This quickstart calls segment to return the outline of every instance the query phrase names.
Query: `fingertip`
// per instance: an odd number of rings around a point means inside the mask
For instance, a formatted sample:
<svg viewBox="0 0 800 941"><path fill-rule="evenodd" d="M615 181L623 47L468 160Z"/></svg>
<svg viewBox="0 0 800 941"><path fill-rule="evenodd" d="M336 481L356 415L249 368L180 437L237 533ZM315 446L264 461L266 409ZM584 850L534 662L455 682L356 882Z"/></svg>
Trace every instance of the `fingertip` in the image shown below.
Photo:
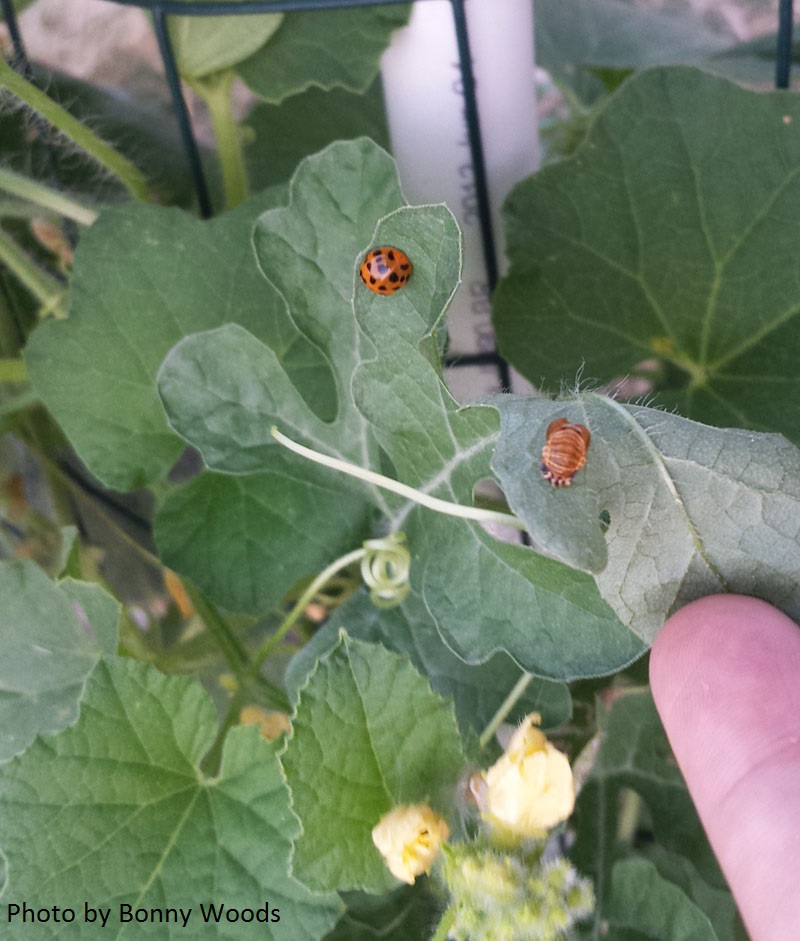
<svg viewBox="0 0 800 941"><path fill-rule="evenodd" d="M670 618L653 644L650 666L652 692L676 758L686 780L707 834L730 884L754 941L791 936L786 926L800 924L800 896L796 891L800 873L800 628L785 615L764 601L744 596L710 596L687 605Z"/></svg>

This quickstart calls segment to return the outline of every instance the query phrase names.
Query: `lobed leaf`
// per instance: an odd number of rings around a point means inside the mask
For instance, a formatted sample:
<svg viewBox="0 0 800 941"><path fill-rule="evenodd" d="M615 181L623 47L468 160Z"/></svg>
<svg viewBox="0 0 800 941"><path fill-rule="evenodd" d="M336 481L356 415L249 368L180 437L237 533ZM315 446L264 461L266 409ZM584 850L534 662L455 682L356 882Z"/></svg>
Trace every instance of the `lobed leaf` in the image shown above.
<svg viewBox="0 0 800 941"><path fill-rule="evenodd" d="M286 354L290 364L301 348L313 359L315 352L285 319L279 299L260 274L250 248L250 234L256 215L279 198L273 189L211 222L200 222L177 210L138 206L106 210L82 238L77 250L71 288L69 320L44 322L30 337L24 358L35 390L67 434L69 441L92 473L110 487L125 491L166 475L184 447L167 425L155 386L155 373L168 350L185 334L229 322L239 322Z"/></svg>
<svg viewBox="0 0 800 941"><path fill-rule="evenodd" d="M476 484L490 475L489 462L498 424L494 410L481 406L460 411L441 379L442 318L457 283L461 259L460 237L454 219L444 207L403 207L393 162L370 141L336 144L302 163L292 182L289 207L264 213L256 226L255 245L263 270L285 302L294 327L324 354L330 367L333 417L322 418L304 402L297 380L286 372L279 355L237 325L184 338L168 355L159 373L159 389L172 426L202 453L206 465L217 471L236 475L269 473L279 447L269 434L271 425L325 454L364 467L382 470L425 493L469 505ZM357 484L363 502L362 519L381 513L389 530L407 529L413 558L412 587L421 595L446 643L465 661L478 664L504 649L525 669L556 679L609 671L637 657L643 648L600 599L592 580L523 547L497 541L478 525L439 516L371 486ZM362 285L356 270L368 247L376 244L398 245L413 259L414 273L403 290L384 298ZM318 525L313 508L297 501L291 509L294 528L311 534ZM342 475L326 470L328 489L353 495L353 484ZM312 474L307 461L290 454L289 475L298 480Z"/></svg>
<svg viewBox="0 0 800 941"><path fill-rule="evenodd" d="M340 87L353 91L364 91L377 74L380 56L388 44L393 30L406 24L409 12L406 5L385 7L296 12L284 17L279 29L269 43L237 66L237 73L254 93L267 102L278 103L285 98L315 86L325 89Z"/></svg>
<svg viewBox="0 0 800 941"><path fill-rule="evenodd" d="M342 910L336 895L312 893L288 874L290 845L298 832L272 746L261 740L255 727L235 728L227 737L220 774L210 779L198 767L216 732L216 711L197 683L183 678L167 678L146 665L127 660L102 662L91 677L78 725L61 735L35 743L24 756L0 768L0 842L9 860L9 899L25 899L29 905L71 907L78 913L70 937L97 938L98 925L83 922L84 906L110 908L111 937L178 938L187 934L182 923L124 923L119 906L192 909L187 926L194 938L242 939L242 923L204 921L199 906L212 903L232 908L279 909L280 922L259 923L261 937L316 941L332 927ZM57 937L63 926L50 922L37 925L37 938ZM4 929L10 938L27 938L31 928L20 921Z"/></svg>
<svg viewBox="0 0 800 941"><path fill-rule="evenodd" d="M372 841L371 832L382 816L397 804L428 803L445 816L452 802L449 794L465 764L452 705L431 691L427 682L405 659L379 646L350 639L343 631L338 645L320 661L302 690L292 722L292 734L281 760L291 787L292 805L304 828L295 845L293 864L295 874L306 884L317 889L357 889L381 893L396 885Z"/></svg>
<svg viewBox="0 0 800 941"><path fill-rule="evenodd" d="M494 315L500 349L525 376L552 389L573 376L580 363L591 378L608 381L644 370L658 391L658 401L688 417L716 425L734 425L781 432L800 441L800 411L795 406L800 388L796 364L800 355L800 306L797 293L800 265L794 246L800 236L800 103L788 92L756 93L690 68L676 67L641 72L624 83L599 111L576 156L517 185L504 207L511 265L495 296Z"/></svg>
<svg viewBox="0 0 800 941"><path fill-rule="evenodd" d="M100 587L68 580L60 585L54 584L38 566L28 561L0 562L0 760L6 760L25 751L38 734L58 732L76 722L87 678L94 668L100 655L114 653L119 607Z"/></svg>

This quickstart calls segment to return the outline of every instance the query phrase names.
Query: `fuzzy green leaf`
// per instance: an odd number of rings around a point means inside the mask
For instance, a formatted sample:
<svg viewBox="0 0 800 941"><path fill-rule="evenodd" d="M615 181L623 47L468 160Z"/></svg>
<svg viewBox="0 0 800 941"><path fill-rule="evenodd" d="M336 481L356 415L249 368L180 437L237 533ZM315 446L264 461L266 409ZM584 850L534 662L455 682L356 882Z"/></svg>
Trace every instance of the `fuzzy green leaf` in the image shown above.
<svg viewBox="0 0 800 941"><path fill-rule="evenodd" d="M155 539L165 565L185 573L219 603L230 610L258 614L274 609L289 587L306 575L313 575L337 556L345 553L370 535L368 507L355 486L342 485L316 467L299 467L284 454L275 453L266 471L246 477L204 473L169 496L156 515Z"/></svg>
<svg viewBox="0 0 800 941"><path fill-rule="evenodd" d="M613 871L611 896L606 911L607 923L617 929L635 929L648 938L663 941L719 941L719 937L708 918L679 888L661 877L653 864L643 860L629 860L618 862Z"/></svg>
<svg viewBox="0 0 800 941"><path fill-rule="evenodd" d="M800 237L800 102L789 92L756 93L690 68L648 70L626 81L599 112L576 156L517 185L505 207L511 268L495 295L495 322L501 349L522 373L552 389L573 378L583 362L585 375L604 381L632 374L646 364L663 404L702 422L778 431L800 441L800 378L796 366L800 353L799 259L794 247Z"/></svg>
<svg viewBox="0 0 800 941"><path fill-rule="evenodd" d="M800 450L781 436L709 427L644 406L623 406L608 398L589 394L561 402L513 396L493 397L490 402L501 414L501 434L492 465L513 509L527 524L537 544L571 565L592 571L602 597L643 641L652 641L668 615L683 603L713 592L737 592L762 597L798 619L800 611ZM547 424L560 415L584 424L592 434L586 465L570 488L553 488L538 471Z"/></svg>
<svg viewBox="0 0 800 941"><path fill-rule="evenodd" d="M39 567L28 561L13 561L0 564L0 753L1 761L25 751L37 734L57 732L76 722L85 684L101 653L114 652L116 627L106 602L117 608L112 599L96 586L68 582L63 589L53 583Z"/></svg>
<svg viewBox="0 0 800 941"><path fill-rule="evenodd" d="M251 186L257 189L289 180L301 160L336 141L368 136L384 149L389 149L389 139L381 83L377 80L362 94L336 88L327 91L313 87L286 99L278 105L262 103L251 110L245 121L247 132L245 154Z"/></svg>
<svg viewBox="0 0 800 941"><path fill-rule="evenodd" d="M199 770L199 762L216 733L216 711L196 682L166 677L145 665L121 660L101 663L92 676L78 725L57 737L37 742L24 756L0 768L0 842L9 860L9 899L24 899L31 905L73 907L77 913L71 937L97 939L98 924L83 922L84 906L110 909L111 937L179 938L189 929L192 937L238 941L246 935L241 922L204 923L199 904L242 908L279 910L280 921L258 924L262 937L314 941L331 928L341 912L337 896L313 894L288 874L290 845L298 830L272 747L261 740L255 727L237 728L227 737L220 774L210 779ZM138 909L191 908L188 923L122 923L122 904ZM20 921L3 929L10 938L26 939L31 928ZM38 924L37 938L60 937L61 924Z"/></svg>
<svg viewBox="0 0 800 941"><path fill-rule="evenodd" d="M294 873L306 884L317 889L360 889L378 893L396 885L372 841L371 829L396 804L428 803L441 814L450 813L452 788L466 763L452 706L435 693L407 660L378 646L350 639L342 632L339 645L322 659L302 690L292 724L293 732L282 760L291 787L292 807L304 827L293 856Z"/></svg>
<svg viewBox="0 0 800 941"><path fill-rule="evenodd" d="M481 732L493 717L520 677L520 670L506 654L498 653L485 662L475 665L467 664L443 644L430 614L419 596L412 591L398 607L378 608L373 604L365 590L361 590L333 613L325 624L291 661L285 677L290 693L295 694L318 660L337 643L339 629L346 628L351 637L373 643L407 656L418 670L429 678L432 688L444 697L452 699L458 720L464 734ZM535 678L506 719L510 722L518 721L528 712L539 711L544 728L554 727L566 721L571 714L571 699L566 684Z"/></svg>
<svg viewBox="0 0 800 941"><path fill-rule="evenodd" d="M112 488L126 490L165 475L179 456L184 445L167 426L155 387L155 372L169 349L185 334L230 322L240 323L272 345L283 355L289 371L303 376L320 355L287 321L280 300L258 271L249 240L256 215L278 200L275 189L210 222L200 222L177 210L136 206L107 210L83 236L76 253L68 321L45 321L30 338L25 357L32 384L92 473ZM309 385L307 394L323 404L329 398L324 362L319 362L316 385Z"/></svg>
<svg viewBox="0 0 800 941"><path fill-rule="evenodd" d="M186 79L197 79L234 66L253 54L266 43L279 27L283 18L283 14L258 14L254 15L233 15L209 17L197 16L174 16L169 18L169 30L180 75Z"/></svg>
<svg viewBox="0 0 800 941"><path fill-rule="evenodd" d="M425 493L470 505L476 483L491 475L489 461L497 430L497 415L486 406L459 410L441 379L442 316L458 281L461 254L459 232L445 207L403 207L393 162L370 141L335 144L302 163L292 183L290 206L263 214L255 230L256 250L264 271L284 300L299 331L325 352L333 374L333 420L323 420L304 403L299 388L274 351L238 326L230 326L185 338L169 353L159 374L159 386L172 426L201 452L208 467L229 474L268 473L280 448L270 435L270 425L325 454L364 467L382 470ZM364 509L388 517L388 530L407 529L413 557L411 583L424 600L448 646L469 663L479 663L502 649L529 671L560 680L612 669L635 658L643 649L599 597L591 579L552 560L489 536L479 525L444 517L360 483ZM368 247L374 244L400 245L413 261L414 273L405 288L390 297L374 294L362 284L355 270ZM290 510L295 528L311 532L317 524L313 508L298 502ZM310 474L307 460L291 455L291 476L298 481ZM326 470L331 486L352 494L352 483L342 474Z"/></svg>
<svg viewBox="0 0 800 941"><path fill-rule="evenodd" d="M560 82L569 85L583 100L593 100L602 88L589 72L599 69L630 70L659 65L694 64L730 47L730 41L708 28L700 17L688 10L652 9L617 0L538 0L535 7L536 62Z"/></svg>
<svg viewBox="0 0 800 941"><path fill-rule="evenodd" d="M399 5L392 7L366 8L297 12L285 17L278 31L269 43L248 59L238 65L236 71L254 93L265 101L277 103L312 86L328 89L341 87L354 91L364 91L376 76L381 54L390 41L392 31L405 24L409 14L407 6Z"/></svg>

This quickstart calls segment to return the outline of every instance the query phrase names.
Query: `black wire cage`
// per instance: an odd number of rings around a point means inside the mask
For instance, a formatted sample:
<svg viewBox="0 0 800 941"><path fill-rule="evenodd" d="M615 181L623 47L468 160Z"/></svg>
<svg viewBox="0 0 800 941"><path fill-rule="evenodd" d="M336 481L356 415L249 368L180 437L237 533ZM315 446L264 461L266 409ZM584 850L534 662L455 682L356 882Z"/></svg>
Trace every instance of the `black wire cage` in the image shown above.
<svg viewBox="0 0 800 941"><path fill-rule="evenodd" d="M206 2L191 0L107 0L118 5L136 7L150 12L200 215L206 219L214 213L198 143L181 83L175 53L168 29L169 17L175 15L186 17L234 16L263 13L294 13L365 7L398 6L397 0L210 0ZM479 230L489 292L494 291L498 278L498 258L492 220L487 174L467 20L466 7L470 0L449 0L458 53L458 63L463 91L464 113L470 158L472 163ZM789 87L792 58L793 0L778 0L775 86L781 90ZM32 72L12 0L0 0L0 9L6 21L14 52L13 67L30 78ZM449 366L493 365L497 370L500 389L510 389L510 373L508 365L495 350L470 354L461 354L448 361ZM410 0L423 3L427 0Z"/></svg>

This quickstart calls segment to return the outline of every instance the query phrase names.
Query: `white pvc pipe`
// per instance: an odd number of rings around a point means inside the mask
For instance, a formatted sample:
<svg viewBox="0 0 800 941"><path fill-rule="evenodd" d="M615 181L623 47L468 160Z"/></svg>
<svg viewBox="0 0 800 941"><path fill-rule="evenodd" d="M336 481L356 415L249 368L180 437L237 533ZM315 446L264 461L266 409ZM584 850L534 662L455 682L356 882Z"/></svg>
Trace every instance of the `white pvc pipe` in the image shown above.
<svg viewBox="0 0 800 941"><path fill-rule="evenodd" d="M465 252L462 282L448 314L452 353L488 352L495 348L490 322L489 295L465 117L461 76L450 0L419 0L414 4L409 25L396 33L382 60L382 73L391 140L405 196L411 204L445 202L457 218L463 232ZM473 64L499 271L504 267L500 207L511 186L538 168L538 133L534 79L533 0L468 0L465 6ZM498 388L497 369L493 366L451 368L447 381L457 399L467 399Z"/></svg>

